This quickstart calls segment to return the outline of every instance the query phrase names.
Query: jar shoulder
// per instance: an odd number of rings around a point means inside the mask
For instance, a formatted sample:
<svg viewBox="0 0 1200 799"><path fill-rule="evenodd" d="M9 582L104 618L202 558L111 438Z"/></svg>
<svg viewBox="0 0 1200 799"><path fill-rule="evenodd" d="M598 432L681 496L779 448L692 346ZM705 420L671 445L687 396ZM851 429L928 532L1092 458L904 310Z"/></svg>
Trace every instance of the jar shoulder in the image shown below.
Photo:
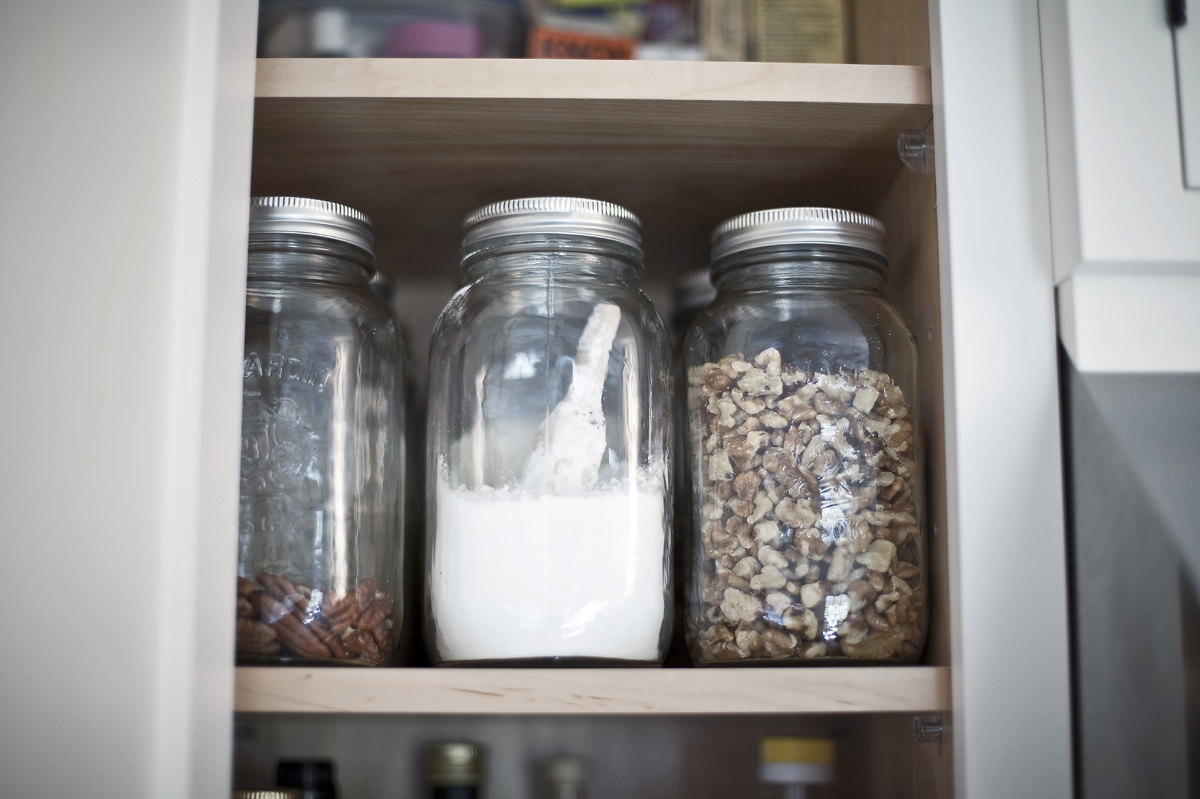
<svg viewBox="0 0 1200 799"><path fill-rule="evenodd" d="M368 289L334 284L262 282L248 285L246 297L247 342L253 338L252 331L256 328L270 328L277 336L285 330L290 338L298 337L312 344L324 341L332 346L349 339L363 346L402 354L404 344L402 334L387 306Z"/></svg>
<svg viewBox="0 0 1200 799"><path fill-rule="evenodd" d="M588 285L514 286L498 282L481 281L460 289L451 299L441 313L434 327L433 346L439 348L464 335L469 336L485 331L490 335L502 337L514 334L525 320L558 320L566 325L584 323L598 304L613 304L620 310L623 330L667 348L669 335L663 318L646 294L637 286Z"/></svg>
<svg viewBox="0 0 1200 799"><path fill-rule="evenodd" d="M758 291L754 292L719 293L709 305L697 315L695 325L701 325L746 319L768 319L793 322L798 325L813 324L842 315L859 317L876 324L893 324L908 330L909 326L894 304L883 293L872 291Z"/></svg>
<svg viewBox="0 0 1200 799"><path fill-rule="evenodd" d="M757 292L720 296L700 314L684 340L682 355L685 368L693 368L737 353L752 359L765 350L778 350L783 362L804 371L829 373L867 369L886 373L912 397L917 392L919 367L917 345L911 329L897 309L881 294L874 292L826 292L765 294Z"/></svg>
<svg viewBox="0 0 1200 799"><path fill-rule="evenodd" d="M691 345L706 341L721 347L732 335L752 342L783 336L800 336L885 337L899 344L916 347L912 329L896 307L884 295L867 292L824 292L805 294L742 294L718 297L698 315L685 338L685 353Z"/></svg>

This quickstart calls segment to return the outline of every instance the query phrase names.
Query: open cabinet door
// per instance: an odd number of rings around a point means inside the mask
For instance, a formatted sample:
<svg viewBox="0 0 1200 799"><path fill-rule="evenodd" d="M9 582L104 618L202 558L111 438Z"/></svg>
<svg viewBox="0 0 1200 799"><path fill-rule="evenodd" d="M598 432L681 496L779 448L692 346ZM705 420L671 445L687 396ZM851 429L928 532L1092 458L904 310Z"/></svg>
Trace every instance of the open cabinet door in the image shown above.
<svg viewBox="0 0 1200 799"><path fill-rule="evenodd" d="M228 797L233 668L234 538L237 509L240 373L257 4L252 0L123 0L109 2L6 0L0 14L0 332L7 389L0 407L0 481L4 513L0 583L13 608L1 620L0 686L0 771L6 796Z"/></svg>

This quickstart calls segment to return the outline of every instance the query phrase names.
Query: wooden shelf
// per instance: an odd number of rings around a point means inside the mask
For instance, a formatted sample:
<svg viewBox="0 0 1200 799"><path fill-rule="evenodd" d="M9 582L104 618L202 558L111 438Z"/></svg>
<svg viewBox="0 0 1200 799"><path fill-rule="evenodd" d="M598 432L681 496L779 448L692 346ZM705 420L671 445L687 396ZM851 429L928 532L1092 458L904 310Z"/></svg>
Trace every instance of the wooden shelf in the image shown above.
<svg viewBox="0 0 1200 799"><path fill-rule="evenodd" d="M419 98L633 100L674 101L725 101L741 103L796 103L922 106L931 105L930 71L928 67L849 64L783 64L736 62L436 59L259 59L255 94L260 98Z"/></svg>
<svg viewBox="0 0 1200 799"><path fill-rule="evenodd" d="M705 265L711 227L732 214L779 205L820 204L870 211L900 167L895 143L900 130L925 127L932 115L929 68L910 66L667 62L609 62L513 60L281 59L258 62L252 192L298 194L345 202L368 213L375 220L380 269L396 275L455 277L461 218L479 205L499 199L547 194L591 196L627 205L643 218L649 280Z"/></svg>
<svg viewBox="0 0 1200 799"><path fill-rule="evenodd" d="M749 669L453 669L420 668L368 669L258 668L237 668L235 694L235 711L259 713L444 714L610 714L823 714L908 713L950 710L950 669L938 667L841 667Z"/></svg>

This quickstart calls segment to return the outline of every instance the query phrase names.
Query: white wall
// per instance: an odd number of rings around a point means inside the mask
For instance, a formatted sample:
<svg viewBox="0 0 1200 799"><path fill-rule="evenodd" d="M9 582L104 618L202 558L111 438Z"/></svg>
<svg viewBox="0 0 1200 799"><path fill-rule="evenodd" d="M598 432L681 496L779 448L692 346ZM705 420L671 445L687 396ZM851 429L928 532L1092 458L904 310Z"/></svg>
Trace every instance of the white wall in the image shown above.
<svg viewBox="0 0 1200 799"><path fill-rule="evenodd" d="M0 408L1 589L10 609L0 616L0 794L17 797L154 797L227 795L232 668L232 621L242 309L256 3L251 0L7 0L0 4L0 336L0 373L6 377Z"/></svg>

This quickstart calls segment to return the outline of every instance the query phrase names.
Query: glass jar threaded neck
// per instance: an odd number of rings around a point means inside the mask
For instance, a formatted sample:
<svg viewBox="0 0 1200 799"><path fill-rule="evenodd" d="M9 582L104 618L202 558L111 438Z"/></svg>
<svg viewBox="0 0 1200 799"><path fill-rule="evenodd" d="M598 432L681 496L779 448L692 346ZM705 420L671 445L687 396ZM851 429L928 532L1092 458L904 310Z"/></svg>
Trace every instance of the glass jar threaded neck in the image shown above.
<svg viewBox="0 0 1200 799"><path fill-rule="evenodd" d="M267 234L251 234L248 251L248 280L309 280L366 286L374 272L374 259L371 254L347 242L316 236L271 233Z"/></svg>
<svg viewBox="0 0 1200 799"><path fill-rule="evenodd" d="M782 290L881 291L887 274L887 263L879 257L861 250L802 247L772 247L738 253L714 263L712 267L712 282L719 293L748 290Z"/></svg>
<svg viewBox="0 0 1200 799"><path fill-rule="evenodd" d="M597 237L525 234L487 239L462 248L461 267L464 278L471 283L487 277L536 278L540 275L577 275L581 278L604 280L636 279L643 272L643 258L641 250L617 241Z"/></svg>

